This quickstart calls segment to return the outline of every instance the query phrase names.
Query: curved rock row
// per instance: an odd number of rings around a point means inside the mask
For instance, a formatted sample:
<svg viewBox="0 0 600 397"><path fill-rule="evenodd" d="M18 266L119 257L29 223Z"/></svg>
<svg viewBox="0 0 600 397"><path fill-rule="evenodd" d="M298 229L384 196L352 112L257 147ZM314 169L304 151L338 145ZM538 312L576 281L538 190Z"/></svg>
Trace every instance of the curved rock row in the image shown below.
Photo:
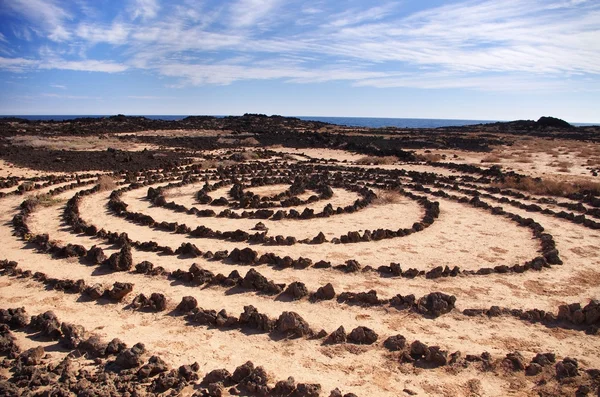
<svg viewBox="0 0 600 397"><path fill-rule="evenodd" d="M181 295L180 293L180 296L185 296L186 292L187 291L183 291ZM158 284L153 284L148 282L146 285L156 285ZM356 318L358 318L362 315L357 313ZM139 277L141 276L133 275L131 276L134 277ZM74 274L70 272L71 277L73 277L72 274ZM308 311L310 311L310 308L308 308ZM303 314L303 311L301 311L301 314ZM200 300L202 303L202 298ZM304 302L305 304L307 303L305 302ZM277 315L277 313L274 314ZM171 292L170 290L169 292ZM300 303L299 301L298 303ZM143 278L142 279L143 281ZM218 309L218 306L217 307Z"/></svg>
<svg viewBox="0 0 600 397"><path fill-rule="evenodd" d="M323 390L331 390L337 380L344 391L351 391L360 395L396 396L398 391L409 386L415 392L425 392L418 384L432 376L430 370L420 375L403 373L395 366L389 366L385 357L366 351L360 353L361 360L356 360L356 351L352 353L342 348L307 350L304 346L300 349L291 341L287 342L283 355L279 344L274 350L268 341L261 341L258 335L235 339L233 333L205 332L201 329L174 326L166 317L156 318L151 321L141 320L142 314L119 313L114 311L103 312L93 305L79 307L80 317L68 307L69 302L61 298L57 308L43 301L53 299L56 292L44 291L33 299L27 310L31 313L53 310L62 321L76 323L106 339L117 337L130 346L138 342L144 343L146 349L160 356L172 367L198 361L200 374L217 367L233 368L244 363L247 357L265 367L270 378L281 379L291 375L298 381L320 382ZM432 385L442 388L454 379L442 370L434 370L436 374ZM348 385L346 379L349 372L362 374L361 381ZM507 382L490 375L490 386L507 387ZM461 372L469 377L486 376L472 367ZM175 348L185 353L178 355L173 354ZM18 337L17 344L24 339Z"/></svg>
<svg viewBox="0 0 600 397"><path fill-rule="evenodd" d="M439 219L427 229L426 237L418 233L398 239L375 241L367 244L337 245L330 244L305 246L299 245L282 247L274 246L251 246L260 253L273 252L281 256L288 255L294 257L307 256L315 262L322 259L340 264L349 259L357 259L361 264L375 267L397 261L407 267L428 270L437 266L451 266L459 265L463 268L469 269L465 263L475 256L490 263L511 265L531 258L531 253L537 249L534 242L530 242L530 235L528 231L517 227L512 222L463 205L442 199L437 199L440 203L441 213ZM141 212L151 216L158 222L163 220L180 221L191 227L205 221L194 216L174 212L167 209L154 207L143 199L140 191L137 203L127 202ZM187 239L203 251L208 250L242 248L247 245L233 242L191 238ZM94 209L105 204L107 200L107 195L95 195L84 198L81 207L82 217L94 224ZM115 217L109 220L118 222L119 227L113 229L127 232L131 236L148 236L149 229ZM160 240L174 247L181 245L181 237L159 231L151 231L161 236ZM505 252L499 250L491 255L488 248L513 238L517 241ZM478 247L478 252L474 252L470 246L470 236L476 236L482 242ZM444 229L449 227L455 232L449 236ZM227 222L221 218L207 218L219 222ZM312 229L312 220L295 222L306 222ZM366 208L357 214L362 214L370 209ZM439 226L436 222L448 222ZM99 228L106 227L101 224L96 224ZM142 241L147 239L131 237ZM311 255L306 255L308 249ZM390 213L388 217L395 216Z"/></svg>
<svg viewBox="0 0 600 397"><path fill-rule="evenodd" d="M494 318L480 317L468 318L469 330L465 332L466 317L456 312L444 316L433 321L408 312L398 312L392 309L376 308L343 307L333 302L324 302L312 307L306 301L292 302L279 302L289 311L289 307L301 314L314 328L313 320L317 317L309 313L317 308L329 317L324 320L325 328L330 332L338 324L337 319L343 316L348 316L348 323L372 327L380 336L379 344L385 338L398 332L405 336L409 341L418 339L430 345L438 345L450 352L456 349L476 354L484 350L491 350L493 354L504 356L508 351L519 350L529 359L535 353L546 350L553 350L561 357L570 356L579 358L586 367L597 360L598 352L590 338L581 332L562 329L551 329L539 324L531 325L507 316ZM555 266L550 270L541 272L530 271L523 274L494 275L486 276L486 284L495 281L499 287L481 288L479 277L457 277L424 282L424 280L370 279L370 274L364 273L349 275L341 275L335 274L333 284L338 285L338 276L345 276L359 282L371 281L374 288L380 291L380 281L390 282L390 286L412 284L417 288L423 288L423 284L431 284L437 290L453 293L451 289L455 288L459 290L457 303L460 309L478 307L488 308L492 305L500 305L506 307L521 307L525 309L548 307L548 310L555 312L558 304L577 301L568 289L570 286L561 279L565 301L554 303L546 290L546 286L542 284L541 289L533 292L545 299L530 299L531 294L527 289L534 289L539 285L538 280L544 277L555 277L558 271L572 276L574 263L567 255L561 255L565 261L565 266ZM223 308L223 288L196 289L185 286L168 287L165 291L161 288L169 285L166 280L123 273L112 274L116 279L125 276L136 281L136 293L162 292L171 299L171 307L177 303L179 296L194 295L203 307L218 309ZM556 229L563 231L571 231L567 222L553 217L554 222L550 223L545 215L525 212L519 213L517 209L507 208L509 211L539 220L556 237ZM97 275L96 269L79 265L70 260L51 261L53 266L62 270L78 268L83 270L84 278L94 281L103 275ZM240 294L245 302L256 300L258 309L275 317L280 313L270 307L270 302L265 298L247 294ZM587 288L594 279L588 274L588 281L574 280L570 283L578 285L584 293L580 302L585 304L590 297L597 296L594 288ZM460 214L466 207L478 213L487 214L490 213L431 195L431 199L440 200L443 216L445 201L456 204ZM342 348L342 354L355 348L343 345L326 348L334 350L325 353L325 347L321 347L320 354L336 354ZM221 301L214 306L203 304L202 298L217 299L220 294ZM308 273L326 273L321 271L313 272L299 271L290 274L302 280ZM579 230L578 239L589 241L589 230ZM359 355L368 359L375 348L360 348L366 352ZM557 237L557 248L564 254L565 248ZM347 290L359 292L367 290L366 285L361 288L352 288ZM427 234L443 219L438 219L423 235ZM216 262L208 262L219 268L231 268ZM67 233L67 238L77 241L80 237ZM171 256L165 257L179 264L179 260ZM518 230L523 230L510 221L510 226ZM528 334L526 340L515 335ZM352 363L358 358L352 357L346 361ZM44 218L43 214L38 219L38 226ZM182 295L178 292L177 287L183 287ZM349 331L352 327L341 321ZM49 269L48 276L54 276L51 272L56 270ZM138 284L137 280L145 280L145 284ZM145 315L159 317L160 315L145 313ZM61 227L57 217L56 229ZM277 275L287 272L274 272L277 281ZM572 251L585 255L585 251ZM318 342L304 341L308 345ZM497 293L504 290L507 296ZM588 262L586 269L593 268ZM394 293L407 293L403 291L393 291ZM516 300L520 302L516 305L511 303ZM269 308L263 308L263 301ZM198 239L190 239L195 244ZM171 298L172 294L177 295L175 299ZM493 301L490 305L482 303ZM111 226L111 230L120 230ZM138 239L133 235L129 236L133 239ZM341 316L336 311L345 313ZM34 262L28 267L38 264ZM586 295L591 291L594 295ZM387 360L393 359L386 355ZM224 301L229 301L229 295ZM561 343L568 339L568 343ZM199 258L193 261L200 262ZM191 289L194 293L188 294ZM592 236L592 240L598 236ZM51 236L55 233L50 231Z"/></svg>
<svg viewBox="0 0 600 397"><path fill-rule="evenodd" d="M364 381L352 385L361 396L387 384L382 390L398 391L401 384L410 381L422 381L404 367L398 367L394 357L372 347L359 347L347 345L321 346L317 341L287 340L283 346L262 334L246 335L236 332L219 332L201 327L182 327L175 318L166 315L115 310L106 311L99 305L83 302L75 302L75 296L65 295L61 298L55 297L60 292L43 290L35 294L30 310L42 311L53 310L66 321L73 322L79 317L85 319L84 327L106 337L117 337L129 344L140 342L175 365L196 360L211 351L211 363L223 363L224 367L231 368L235 362L245 362L244 357L251 357L255 361L263 363L269 372L281 377L281 372L293 368L292 376L298 379L308 379L326 386L333 382L343 383L343 377L349 371L364 373ZM554 349L560 361L563 352L578 359L587 368L597 366L598 357L596 348L569 331L557 335L557 339L548 340L547 332L534 326L522 331L529 333L534 342L527 344L514 338L515 330L508 331L490 329L485 323L480 327L476 322L468 333L463 331L449 337L449 343L431 334L431 325L426 323L420 324L417 318L409 328L417 328L415 334L403 327L401 331L408 341L416 340L452 351L457 348L465 354L478 354L476 349L490 351L496 359L502 359L508 351L518 348L527 362L538 352L544 350L550 342L559 347ZM22 299L18 294L35 287L15 278L7 291ZM459 328L461 321L447 315L439 325L448 329ZM434 370L437 378L446 382L444 371ZM511 321L497 322L499 328L512 327ZM381 373L395 380L382 383ZM174 346L184 354L173 354ZM470 338L478 334L479 342ZM461 368L459 372L471 372ZM71 308L77 304L76 312ZM401 319L405 325L407 319ZM52 301L60 301L59 305Z"/></svg>
<svg viewBox="0 0 600 397"><path fill-rule="evenodd" d="M358 314L357 316L359 316ZM184 291L184 293L185 293L185 292Z"/></svg>
<svg viewBox="0 0 600 397"><path fill-rule="evenodd" d="M165 195L168 201L174 201L178 204L184 205L188 208L195 207L199 209L213 209L216 213L227 207L218 207L207 205L202 205L196 200L195 195L202 187L203 183L198 184L190 185L177 188L165 189ZM320 200L309 204L293 207L301 213L306 208L313 209L316 213L321 211L326 204L330 203L334 208L341 207L351 204L356 200L362 197L355 192L346 191L339 189L334 189L334 195L331 199L325 200ZM262 196L268 196L285 191L289 186L287 185L268 185L259 187L251 187L246 190ZM211 192L211 196L215 199L222 197L228 197L231 186L220 188ZM308 191L298 197L305 200L315 193L311 191ZM228 208L234 212L241 213L245 209ZM135 211L134 206L130 210ZM284 210L290 208L280 208Z"/></svg>
<svg viewBox="0 0 600 397"><path fill-rule="evenodd" d="M600 262L600 231L595 231L562 219L549 215L531 212L510 206L509 210L513 213L542 223L553 236L565 265L561 266L554 266L550 272L528 272L518 275L497 278L497 282L502 284L508 288L503 296L508 294L523 298L530 298L533 303L529 306L547 310L553 310L561 304L567 304L573 302L586 302L600 295L600 270L588 260L596 257ZM485 305L476 304L473 308L490 308ZM418 192L432 199L437 198L434 195ZM444 292L456 294L452 287ZM511 304L506 306L522 308L524 306ZM471 197L457 192L452 193L464 197Z"/></svg>
<svg viewBox="0 0 600 397"><path fill-rule="evenodd" d="M420 221L424 213L423 208L414 201L402 196L398 198L399 203L387 204L385 213L373 205L351 214L335 215L328 218L300 219L286 219L275 221L267 219L232 219L212 217L198 217L184 213L175 212L166 208L152 206L145 198L147 187L123 193L121 199L128 204L128 211L139 212L152 216L156 220L167 220L171 222L186 223L192 230L201 225L216 230L226 231L243 230L249 233L255 233L254 227L259 222L263 223L269 230L268 235L294 236L297 240L312 239L320 232L324 234L327 240L337 238L351 230L357 230L385 228L396 230L400 228L409 228L416 222ZM339 198L339 202L334 207L351 205L356 199L356 193L334 189L335 195ZM218 213L224 208L197 204L193 206L200 210L211 209ZM322 201L312 207L319 213L330 201ZM300 212L309 207L294 207ZM172 199L179 204L177 198ZM200 185L195 185L196 191Z"/></svg>
<svg viewBox="0 0 600 397"><path fill-rule="evenodd" d="M482 188L479 184L465 183L455 183L454 186L450 186L445 183L435 183L433 187L453 190L469 196L477 195L493 202L502 204L510 208L520 208L532 213L538 212L558 218L563 219L578 225L594 230L600 230L600 222L595 221L600 217L600 209L591 207L587 207L580 202L567 201L563 201L541 196L533 197L509 190L495 191L498 189Z"/></svg>
<svg viewBox="0 0 600 397"><path fill-rule="evenodd" d="M107 244L98 244L98 239L85 236L73 236L68 229L59 227L61 221L56 213L60 213L49 208L42 208L35 211L30 218L31 229L34 234L49 232L52 238L60 240L64 243L82 244L89 249L92 245L96 244L107 249L105 253L109 255L116 251L115 247ZM361 283L356 281L356 277L350 277L344 274L326 279L322 282L310 283L305 276L305 272L294 272L288 273L288 277L284 277L284 272L266 268L260 268L261 273L272 279L277 283L284 282L288 285L295 281L301 281L305 283L310 291L314 291L328 282L333 284L338 294L347 291L359 292L366 291L373 286L373 278L366 274L366 280ZM223 272L223 265L200 258L176 259L169 256L162 256L152 253L134 250L133 258L135 264L144 261L149 261L156 266L161 266L170 272L179 269L186 270L194 263L198 263L204 268L214 273ZM389 298L398 293L405 295L410 292L418 297L433 291L437 286L433 283L427 286L423 286L416 283L407 284L403 282L399 285L398 280L381 279L376 288L380 299ZM248 271L248 267L232 265L226 265L227 269L238 269L242 277ZM270 302L274 297L260 296L256 297L257 302ZM482 302L489 302L489 306L499 304L492 296ZM445 283L449 289L456 290L455 284L465 283L461 281L455 283ZM218 287L210 287L218 295L226 292ZM459 307L470 307L468 301L460 300ZM349 282L343 283L345 278L350 278ZM305 309L310 311L310 305ZM525 310L532 307L524 307ZM285 310L284 306L281 310Z"/></svg>

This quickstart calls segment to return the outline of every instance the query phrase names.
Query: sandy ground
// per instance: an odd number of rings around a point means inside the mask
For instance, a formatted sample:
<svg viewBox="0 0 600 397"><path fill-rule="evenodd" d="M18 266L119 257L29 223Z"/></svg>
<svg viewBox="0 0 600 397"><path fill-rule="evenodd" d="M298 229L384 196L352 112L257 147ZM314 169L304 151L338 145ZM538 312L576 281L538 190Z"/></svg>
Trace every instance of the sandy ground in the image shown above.
<svg viewBox="0 0 600 397"><path fill-rule="evenodd" d="M559 304L578 302L584 304L600 295L600 233L554 217L525 211L506 205L505 209L538 221L553 235L565 264L541 272L475 277L463 276L433 280L421 279L383 278L375 273L346 274L328 269L279 270L263 265L255 268L265 276L279 283L304 282L311 292L330 281L338 293L377 290L380 299L412 293L419 297L436 290L457 296L456 310L435 319L389 308L366 308L329 301L312 304L305 300L291 302L251 292L233 292L221 287L190 287L159 278L127 273L107 273L73 259L53 259L34 250L13 235L10 222L24 196L10 196L0 200L0 259L16 260L24 270L41 271L51 277L79 279L110 285L117 280L135 283L134 293L124 303L104 305L79 301L77 296L44 289L38 282L0 277L2 307L24 306L31 315L52 309L61 320L78 323L108 339L117 337L131 345L139 341L174 367L198 361L201 373L218 367L232 370L249 359L265 367L274 380L292 376L299 382L321 383L325 396L334 387L363 396L400 396L405 388L422 395L465 396L535 395L533 382L522 374L499 376L470 368L452 372L445 369L420 369L397 361L379 344L368 347L345 345L325 347L313 339L275 340L264 334L247 334L238 330L224 331L185 325L183 319L163 313L142 313L125 308L136 293L164 292L172 310L183 296L194 296L204 309L224 309L237 316L248 303L275 318L283 311L296 311L315 329L331 332L341 325L348 331L361 324L378 332L380 342L392 335L403 334L409 342L417 339L452 352L460 349L464 354L478 354L487 351L497 358L518 350L528 359L540 352L553 351L560 357L577 357L583 366L600 368L600 338L577 331L531 324L512 318L466 317L459 312L466 308L488 308L493 305L524 309L541 309L555 312ZM469 269L521 263L538 255L539 245L530 232L507 219L453 201L431 197L440 202L441 215L432 226L411 236L375 242L340 245L330 243L287 247L252 245L259 253L269 252L341 264L349 258L374 267L392 262L426 271L441 264ZM409 227L421 218L423 209L416 202L404 198L392 204L374 205L356 213L303 221L263 221L269 229L269 234L312 238L321 230L329 238L354 230ZM84 197L80 207L82 218L101 228L128 233L130 238L141 241L152 240L175 248L188 240L204 250L243 248L246 244L161 232L126 221L111 214L106 207L110 190ZM52 206L38 207L28 222L34 233L48 233L52 239L67 243L101 246L108 255L117 249L99 239L75 234L61 219L65 201L77 192L77 188L57 196ZM155 220L184 223L193 228L201 224L222 231L240 229L249 231L259 220L235 220L219 218L200 218L152 206L145 198L147 188L124 193L121 199L129 204L129 210L151 215ZM250 267L205 260L178 258L133 250L134 264L146 260L170 270L186 269L194 262L209 270L226 274L237 269L243 276ZM201 209L214 207L198 205L193 196L202 184L167 191L169 200ZM310 149L284 152L352 162L362 157L342 151ZM341 206L351 204L358 195L337 188L331 202ZM451 171L423 165L397 164L385 166L446 174ZM554 172L545 157L532 156L535 169ZM285 185L256 188L255 193L269 195L285 190ZM473 164L480 164L479 155L450 151ZM36 171L1 166L2 171L34 176ZM18 342L25 348L40 344L17 332ZM502 159L502 167L523 167L508 156ZM228 188L210 194L214 198L226 195ZM319 202L309 206L319 211L327 202ZM569 175L576 176L580 169L573 165Z"/></svg>

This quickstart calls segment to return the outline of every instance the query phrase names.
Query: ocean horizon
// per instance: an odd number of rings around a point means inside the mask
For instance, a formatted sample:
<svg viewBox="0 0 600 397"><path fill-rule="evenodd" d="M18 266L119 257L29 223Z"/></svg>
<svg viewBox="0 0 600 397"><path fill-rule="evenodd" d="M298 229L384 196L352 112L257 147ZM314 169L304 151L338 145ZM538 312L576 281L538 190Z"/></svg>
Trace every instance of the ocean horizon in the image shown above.
<svg viewBox="0 0 600 397"><path fill-rule="evenodd" d="M282 116L285 117L295 117L307 121L316 121L351 127L382 128L388 127L405 128L425 128L456 127L469 125L482 124L501 122L505 122L508 120L489 120L467 119L440 119L418 118L388 118L366 117L344 117L298 116ZM114 116L115 115L0 115L0 118L8 118L12 117L35 121L63 121L81 118L102 118ZM126 115L132 117L143 117L154 120L176 121L189 117L198 115ZM571 124L575 126L584 126L599 125L600 123L580 123L572 122ZM207 115L215 117L229 117L222 115Z"/></svg>

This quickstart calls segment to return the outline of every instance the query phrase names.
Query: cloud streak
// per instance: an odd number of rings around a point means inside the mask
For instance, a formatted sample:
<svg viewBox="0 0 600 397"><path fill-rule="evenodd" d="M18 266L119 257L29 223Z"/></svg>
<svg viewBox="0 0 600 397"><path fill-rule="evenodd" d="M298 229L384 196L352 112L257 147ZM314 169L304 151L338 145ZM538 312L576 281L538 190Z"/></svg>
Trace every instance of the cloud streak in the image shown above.
<svg viewBox="0 0 600 397"><path fill-rule="evenodd" d="M89 53L101 45L109 45L108 58L89 61L84 53L80 58L51 55L32 60L25 57L0 58L0 69L15 72L31 69L57 69L116 73L139 68L175 80L177 86L214 84L225 85L244 80L279 80L290 83L314 83L330 81L346 81L358 86L433 88L461 88L481 90L504 90L517 88L575 90L582 88L576 82L579 77L600 76L600 3L591 1L544 0L518 1L467 0L405 14L401 3L391 2L375 7L361 7L342 10L334 2L324 1L310 8L298 0L238 0L227 4L181 0L176 4L155 0L136 0L109 20L100 21L85 17L95 13L90 9L78 18L52 1L32 0L14 0L6 3L12 12L24 16L37 29L45 31L58 48L55 54L65 54L67 46L81 45Z"/></svg>

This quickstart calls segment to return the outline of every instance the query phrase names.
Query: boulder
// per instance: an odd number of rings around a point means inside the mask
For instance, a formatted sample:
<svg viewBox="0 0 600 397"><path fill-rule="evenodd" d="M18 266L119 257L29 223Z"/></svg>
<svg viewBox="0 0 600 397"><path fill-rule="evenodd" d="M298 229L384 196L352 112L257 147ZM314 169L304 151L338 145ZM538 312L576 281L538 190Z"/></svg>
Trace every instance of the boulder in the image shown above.
<svg viewBox="0 0 600 397"><path fill-rule="evenodd" d="M287 335L291 335L295 337L301 337L310 335L312 332L308 324L301 316L294 312L283 312L277 321L276 326L276 330L282 333Z"/></svg>
<svg viewBox="0 0 600 397"><path fill-rule="evenodd" d="M334 299L335 295L335 291L331 283L329 283L322 287L319 287L315 293L311 295L311 300L316 301L325 300L329 300Z"/></svg>
<svg viewBox="0 0 600 397"><path fill-rule="evenodd" d="M400 335L394 335L396 336L391 336L384 341L384 347L391 351L400 351L404 349L406 345L406 339L404 336Z"/></svg>
<svg viewBox="0 0 600 397"><path fill-rule="evenodd" d="M340 326L338 329L333 332L324 340L323 344L327 345L332 344L336 344L345 343L347 338L345 330L343 326Z"/></svg>
<svg viewBox="0 0 600 397"><path fill-rule="evenodd" d="M144 344L138 343L131 348L122 350L117 356L115 360L115 364L121 368L124 369L136 368L142 365L143 361L142 357L146 350Z"/></svg>
<svg viewBox="0 0 600 397"><path fill-rule="evenodd" d="M303 298L303 297L308 295L308 291L304 283L296 281L289 284L284 293L287 295L291 296L293 299L297 300Z"/></svg>
<svg viewBox="0 0 600 397"><path fill-rule="evenodd" d="M181 312L185 313L189 313L190 312L198 306L197 299L191 296L184 296L179 304L176 309Z"/></svg>
<svg viewBox="0 0 600 397"><path fill-rule="evenodd" d="M359 326L351 331L347 338L348 342L356 344L366 344L370 345L376 342L379 336L372 330L368 328L363 326Z"/></svg>

